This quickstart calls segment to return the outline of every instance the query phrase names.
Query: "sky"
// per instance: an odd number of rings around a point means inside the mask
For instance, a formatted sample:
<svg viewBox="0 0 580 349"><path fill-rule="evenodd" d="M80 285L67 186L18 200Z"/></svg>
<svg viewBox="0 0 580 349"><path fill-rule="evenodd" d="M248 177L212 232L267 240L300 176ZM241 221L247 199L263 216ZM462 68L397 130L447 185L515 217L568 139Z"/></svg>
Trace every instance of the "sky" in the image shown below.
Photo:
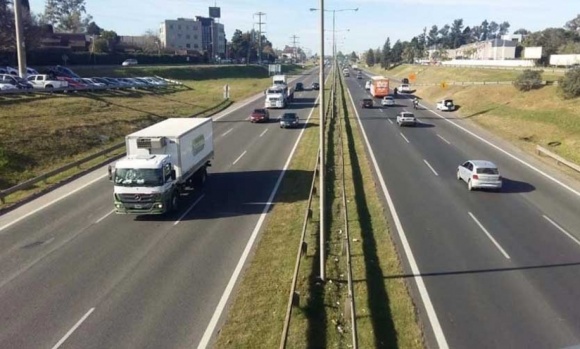
<svg viewBox="0 0 580 349"><path fill-rule="evenodd" d="M561 27L580 13L580 0L323 0L325 10L325 53L329 52L332 42L333 10L335 19L336 40L338 49L346 53L354 52L361 53L370 48L381 48L388 36L393 44L397 40L405 41L422 33L424 26L429 30L433 24L441 27L461 17L465 26L479 25L484 20L510 23L510 32L523 28L533 31L541 30L550 27ZM262 30L275 48L283 49L285 45L293 46L292 36L298 36L296 45L312 53L320 53L320 12L308 10L312 8L320 8L320 0L148 0L86 0L87 13L93 16L93 20L102 28L115 31L119 35L141 35L150 28L157 31L161 22L166 19L175 19L179 17L192 18L196 16L208 16L208 7L216 5L221 8L221 23L225 25L226 36L229 41L236 29L247 31L258 27L258 12L264 12ZM43 13L45 0L30 0L31 10L35 13Z"/></svg>

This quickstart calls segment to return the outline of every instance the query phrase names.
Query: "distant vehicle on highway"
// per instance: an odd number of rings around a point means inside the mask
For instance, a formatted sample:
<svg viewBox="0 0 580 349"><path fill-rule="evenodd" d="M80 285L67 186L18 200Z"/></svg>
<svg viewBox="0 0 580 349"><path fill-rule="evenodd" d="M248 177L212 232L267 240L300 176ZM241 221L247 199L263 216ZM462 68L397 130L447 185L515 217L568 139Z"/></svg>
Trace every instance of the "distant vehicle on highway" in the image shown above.
<svg viewBox="0 0 580 349"><path fill-rule="evenodd" d="M363 77L362 72L359 71L357 74L357 79L362 79Z"/></svg>
<svg viewBox="0 0 580 349"><path fill-rule="evenodd" d="M382 100L381 102L382 106L395 106L395 101L393 97L391 96L385 96Z"/></svg>
<svg viewBox="0 0 580 349"><path fill-rule="evenodd" d="M311 89L314 90L320 90L320 84L317 82L313 82L311 86Z"/></svg>
<svg viewBox="0 0 580 349"><path fill-rule="evenodd" d="M371 76L371 81L370 92L373 97L377 98L381 98L390 94L390 86L389 79L383 76L373 76L372 78Z"/></svg>
<svg viewBox="0 0 580 349"><path fill-rule="evenodd" d="M500 190L502 186L502 179L497 167L493 162L485 160L470 160L457 167L457 179L462 180L466 182L469 190L489 188L490 189Z"/></svg>
<svg viewBox="0 0 580 349"><path fill-rule="evenodd" d="M414 114L410 112L402 112L397 115L396 120L397 124L400 126L409 125L416 126L417 122L416 118Z"/></svg>
<svg viewBox="0 0 580 349"><path fill-rule="evenodd" d="M372 83L369 79L369 81L366 81L365 86L365 90L370 90L371 86L371 82Z"/></svg>
<svg viewBox="0 0 580 349"><path fill-rule="evenodd" d="M280 123L280 128L291 128L298 127L299 125L299 118L297 114L295 113L284 113L280 118L279 125Z"/></svg>
<svg viewBox="0 0 580 349"><path fill-rule="evenodd" d="M124 66L137 65L138 63L139 62L135 59L128 59L122 62L122 66Z"/></svg>
<svg viewBox="0 0 580 349"><path fill-rule="evenodd" d="M402 92L406 93L411 92L411 89L409 84L401 84L398 90L400 92Z"/></svg>
<svg viewBox="0 0 580 349"><path fill-rule="evenodd" d="M303 91L304 89L303 83L299 82L297 84L296 82L295 91Z"/></svg>
<svg viewBox="0 0 580 349"><path fill-rule="evenodd" d="M456 107L455 106L452 99L445 99L437 102L436 107L436 109L443 111L454 111Z"/></svg>
<svg viewBox="0 0 580 349"><path fill-rule="evenodd" d="M250 121L253 123L264 122L268 122L270 119L269 111L267 109L263 108L258 108L260 109L254 109L250 116Z"/></svg>
<svg viewBox="0 0 580 349"><path fill-rule="evenodd" d="M373 108L374 104L373 105L373 100L369 98L365 98L360 101L361 108Z"/></svg>

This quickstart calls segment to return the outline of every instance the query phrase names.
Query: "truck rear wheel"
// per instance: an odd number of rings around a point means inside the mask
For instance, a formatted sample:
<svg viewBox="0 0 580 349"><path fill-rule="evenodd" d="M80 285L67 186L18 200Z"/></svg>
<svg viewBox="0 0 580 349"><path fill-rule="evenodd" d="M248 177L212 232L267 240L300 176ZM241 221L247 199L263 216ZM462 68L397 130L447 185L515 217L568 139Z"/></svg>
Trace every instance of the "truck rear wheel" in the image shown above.
<svg viewBox="0 0 580 349"><path fill-rule="evenodd" d="M196 188L200 188L204 186L207 179L207 170L204 166L204 168L200 170L196 176L194 183L194 187Z"/></svg>

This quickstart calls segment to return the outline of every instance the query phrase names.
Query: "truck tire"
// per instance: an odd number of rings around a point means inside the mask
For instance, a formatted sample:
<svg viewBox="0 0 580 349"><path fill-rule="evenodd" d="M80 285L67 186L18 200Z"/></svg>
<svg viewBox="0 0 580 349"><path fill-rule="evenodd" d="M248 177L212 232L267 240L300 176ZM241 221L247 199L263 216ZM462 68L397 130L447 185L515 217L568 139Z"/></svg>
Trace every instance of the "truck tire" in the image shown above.
<svg viewBox="0 0 580 349"><path fill-rule="evenodd" d="M207 179L207 168L204 167L204 168L199 171L196 175L194 182L194 188L201 188L204 186Z"/></svg>
<svg viewBox="0 0 580 349"><path fill-rule="evenodd" d="M174 212L178 210L178 194L175 190L171 195L170 202L169 206L170 204L169 210L170 212Z"/></svg>

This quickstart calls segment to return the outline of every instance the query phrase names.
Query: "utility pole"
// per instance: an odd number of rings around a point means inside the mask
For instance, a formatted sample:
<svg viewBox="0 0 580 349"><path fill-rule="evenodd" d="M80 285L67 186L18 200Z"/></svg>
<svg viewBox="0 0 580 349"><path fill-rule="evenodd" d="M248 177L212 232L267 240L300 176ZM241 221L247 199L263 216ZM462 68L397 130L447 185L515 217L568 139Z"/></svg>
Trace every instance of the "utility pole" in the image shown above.
<svg viewBox="0 0 580 349"><path fill-rule="evenodd" d="M320 0L320 38L319 77L320 92L319 95L319 119L320 121L319 130L320 144L319 179L320 219L320 242L320 278L322 281L326 281L325 272L325 256L326 252L325 247L326 222L325 197L325 149L324 145L325 141L325 120L324 116L325 110L325 99L324 70L325 66L324 47L325 42L324 33L324 0Z"/></svg>
<svg viewBox="0 0 580 349"><path fill-rule="evenodd" d="M259 49L258 50L258 54L259 64L263 63L262 62L262 33L263 35L262 29L262 25L266 23L262 21L262 16L266 15L267 14L262 12L258 12L254 14L254 16L258 16L258 20L259 21L254 24L258 24L258 45Z"/></svg>
<svg viewBox="0 0 580 349"><path fill-rule="evenodd" d="M21 5L20 0L15 0L14 3L15 25L16 29L16 46L18 62L19 72L19 77L26 78L26 58L25 45L23 33L22 15L21 10Z"/></svg>
<svg viewBox="0 0 580 349"><path fill-rule="evenodd" d="M296 62L298 61L297 56L297 48L296 43L297 45L297 39L299 39L299 37L295 35L294 35L290 37L293 41L293 55L296 60Z"/></svg>

